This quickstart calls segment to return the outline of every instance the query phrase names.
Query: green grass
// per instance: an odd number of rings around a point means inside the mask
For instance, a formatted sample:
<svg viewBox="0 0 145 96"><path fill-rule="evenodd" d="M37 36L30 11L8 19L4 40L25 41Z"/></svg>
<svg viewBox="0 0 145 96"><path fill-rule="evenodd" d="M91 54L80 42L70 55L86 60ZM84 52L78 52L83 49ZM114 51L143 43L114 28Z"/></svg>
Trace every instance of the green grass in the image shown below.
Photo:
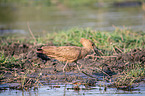
<svg viewBox="0 0 145 96"><path fill-rule="evenodd" d="M2 67L3 66L7 68L8 68L16 67L17 65L17 67L22 65L16 62L18 61L15 57L11 56L5 56L3 52L0 52L0 66Z"/></svg>
<svg viewBox="0 0 145 96"><path fill-rule="evenodd" d="M125 68L127 69L123 71L122 74L118 75L117 77L116 84L115 82L116 86L132 86L133 83L138 83L138 81L139 81L143 78L145 77L145 70L144 66L139 63L136 63L132 64L132 66L128 67Z"/></svg>
<svg viewBox="0 0 145 96"><path fill-rule="evenodd" d="M142 65L138 63L137 64L133 64L133 67L129 69L131 70L126 69L126 73L129 77L133 77L138 78L138 76L142 76L141 77L145 76L145 70L143 66L144 65Z"/></svg>
<svg viewBox="0 0 145 96"><path fill-rule="evenodd" d="M112 50L116 47L120 49L124 52L126 52L130 50L130 49L141 48L145 48L144 46L145 44L145 33L143 32L131 32L133 31L125 28L124 29L116 28L117 29L113 32L104 32L93 30L92 30L89 28L84 29L82 28L72 28L72 29L65 31L64 31L57 33L53 33L47 34L46 39L42 40L42 38L37 38L38 43L46 44L49 40L49 42L53 42L54 45L62 46L69 45L82 46L80 42L79 42L81 38L86 38L92 40L99 49L108 50Z"/></svg>

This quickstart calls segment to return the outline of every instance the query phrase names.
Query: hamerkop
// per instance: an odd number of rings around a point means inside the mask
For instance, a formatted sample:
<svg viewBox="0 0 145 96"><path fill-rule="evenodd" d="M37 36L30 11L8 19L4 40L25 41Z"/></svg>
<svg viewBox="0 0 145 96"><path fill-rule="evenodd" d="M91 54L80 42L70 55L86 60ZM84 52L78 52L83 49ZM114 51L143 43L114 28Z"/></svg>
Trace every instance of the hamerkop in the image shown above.
<svg viewBox="0 0 145 96"><path fill-rule="evenodd" d="M49 57L57 59L59 61L66 61L66 63L64 67L63 68L63 73L65 68L68 63L75 62L77 65L77 60L81 59L88 55L89 53L93 51L94 52L98 54L99 56L99 53L96 47L93 42L87 39L83 38L81 38L80 42L83 46L84 47L70 46L58 46L60 47L56 46L45 46L36 50L38 51L36 52L41 53L47 55ZM78 65L77 66L77 67L80 72L80 69Z"/></svg>

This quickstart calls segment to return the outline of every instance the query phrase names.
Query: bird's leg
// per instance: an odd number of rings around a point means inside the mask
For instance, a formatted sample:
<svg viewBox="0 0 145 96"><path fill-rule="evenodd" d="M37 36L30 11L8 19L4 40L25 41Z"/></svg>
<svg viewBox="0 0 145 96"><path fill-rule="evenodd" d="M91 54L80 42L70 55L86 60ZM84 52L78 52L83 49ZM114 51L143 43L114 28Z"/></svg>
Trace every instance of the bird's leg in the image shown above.
<svg viewBox="0 0 145 96"><path fill-rule="evenodd" d="M78 65L79 64L76 64L79 71L81 71Z"/></svg>
<svg viewBox="0 0 145 96"><path fill-rule="evenodd" d="M77 62L75 62L79 71L81 71L79 66L78 66Z"/></svg>
<svg viewBox="0 0 145 96"><path fill-rule="evenodd" d="M67 66L68 62L66 62L65 66L63 68L63 73L66 66Z"/></svg>

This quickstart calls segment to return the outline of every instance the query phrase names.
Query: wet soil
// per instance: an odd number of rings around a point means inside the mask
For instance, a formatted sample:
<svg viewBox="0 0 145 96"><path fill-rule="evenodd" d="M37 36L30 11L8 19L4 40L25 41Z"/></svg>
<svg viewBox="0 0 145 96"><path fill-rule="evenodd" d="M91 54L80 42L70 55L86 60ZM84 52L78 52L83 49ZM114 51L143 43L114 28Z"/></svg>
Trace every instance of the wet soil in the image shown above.
<svg viewBox="0 0 145 96"><path fill-rule="evenodd" d="M0 66L0 74L3 74L0 79L0 84L9 83L19 83L16 87L12 87L17 89L20 88L22 80L24 80L24 83L23 83L26 87L30 87L35 86L39 83L40 84L62 84L69 83L74 84L79 81L79 84L84 84L87 86L93 86L96 82L102 80L100 81L106 80L104 81L110 82L115 81L118 75L119 76L127 67L129 68L133 68L135 63L140 63L140 65L144 67L145 63L145 49L134 49L129 52L125 53L117 52L119 53L113 52L116 54L113 56L103 56L99 57L95 55L90 55L85 58L78 61L78 65L80 66L82 72L79 72L77 68L76 64L72 63L68 64L68 65L65 70L67 72L63 73L62 71L63 65L64 67L65 62L60 62L54 59L48 57L42 54L39 54L35 51L41 46L34 46L33 44L17 43L11 43L11 44L3 46L0 47L0 51L1 49L3 53L4 52L5 56L8 57L15 56L16 60L12 62L3 62ZM140 78L140 81L144 80L144 78ZM125 88L129 86L126 86L122 88Z"/></svg>

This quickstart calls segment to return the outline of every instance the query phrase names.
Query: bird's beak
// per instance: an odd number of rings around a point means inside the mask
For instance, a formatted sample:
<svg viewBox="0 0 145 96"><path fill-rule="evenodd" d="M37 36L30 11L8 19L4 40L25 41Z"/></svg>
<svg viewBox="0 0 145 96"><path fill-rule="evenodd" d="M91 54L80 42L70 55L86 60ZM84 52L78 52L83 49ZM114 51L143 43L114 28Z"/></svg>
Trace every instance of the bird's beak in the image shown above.
<svg viewBox="0 0 145 96"><path fill-rule="evenodd" d="M99 56L101 56L96 46L95 45L93 51Z"/></svg>

